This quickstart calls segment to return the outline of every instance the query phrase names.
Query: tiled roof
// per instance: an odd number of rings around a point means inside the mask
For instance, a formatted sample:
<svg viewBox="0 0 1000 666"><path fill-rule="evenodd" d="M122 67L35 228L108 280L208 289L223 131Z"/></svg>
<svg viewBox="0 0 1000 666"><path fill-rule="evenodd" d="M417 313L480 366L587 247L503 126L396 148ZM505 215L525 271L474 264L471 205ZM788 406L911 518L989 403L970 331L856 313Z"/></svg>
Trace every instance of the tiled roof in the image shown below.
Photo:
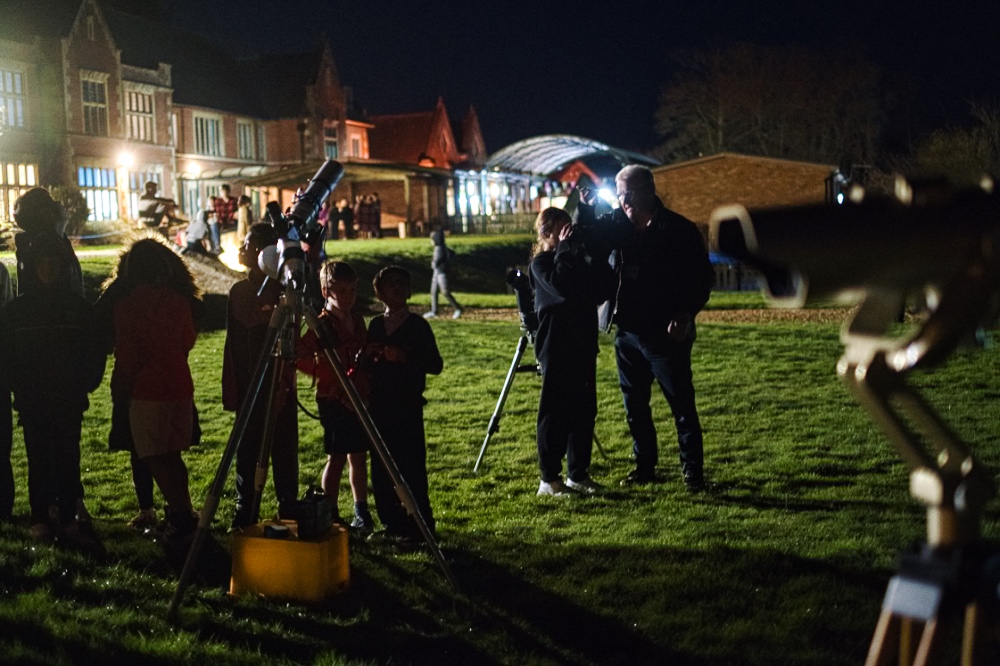
<svg viewBox="0 0 1000 666"><path fill-rule="evenodd" d="M119 12L110 10L105 14L116 43L122 50L123 63L154 69L162 62L170 65L176 104L206 107L228 112L260 117L265 116L265 105L246 75L247 68L224 49L205 37L174 28L169 25Z"/></svg>
<svg viewBox="0 0 1000 666"><path fill-rule="evenodd" d="M372 159L395 161L413 164L418 164L421 155L426 153L435 117L435 110L425 112L403 114L370 116L369 121L376 127L369 131L369 152Z"/></svg>
<svg viewBox="0 0 1000 666"><path fill-rule="evenodd" d="M23 41L37 35L52 37L63 37L68 35L81 5L80 0L0 0L0 38Z"/></svg>

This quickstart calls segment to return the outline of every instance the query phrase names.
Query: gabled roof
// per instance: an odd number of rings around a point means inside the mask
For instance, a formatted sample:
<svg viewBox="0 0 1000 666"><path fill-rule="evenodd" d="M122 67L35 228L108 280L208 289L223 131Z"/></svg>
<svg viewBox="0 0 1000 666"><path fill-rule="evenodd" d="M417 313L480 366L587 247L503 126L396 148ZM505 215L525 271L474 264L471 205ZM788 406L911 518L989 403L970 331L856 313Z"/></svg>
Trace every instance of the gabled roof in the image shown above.
<svg viewBox="0 0 1000 666"><path fill-rule="evenodd" d="M0 39L9 39L15 41L27 41L38 35L48 37L67 37L81 7L81 0L0 0Z"/></svg>
<svg viewBox="0 0 1000 666"><path fill-rule="evenodd" d="M245 59L238 62L242 77L259 93L263 117L272 118L284 118L302 115L305 111L306 86L315 84L322 57L322 47L302 53L276 54L262 55L255 59Z"/></svg>
<svg viewBox="0 0 1000 666"><path fill-rule="evenodd" d="M170 64L174 92L173 100L176 104L203 107L234 113L260 117L265 116L265 108L255 89L247 80L244 69L234 57L207 38L162 23L116 11L108 10L106 14L107 22L122 53L122 63L156 70L160 62ZM298 97L305 96L303 90Z"/></svg>
<svg viewBox="0 0 1000 666"><path fill-rule="evenodd" d="M369 134L369 153L373 159L418 164L422 156L426 154L429 138L434 125L435 111L413 113L370 116L369 120L375 127Z"/></svg>

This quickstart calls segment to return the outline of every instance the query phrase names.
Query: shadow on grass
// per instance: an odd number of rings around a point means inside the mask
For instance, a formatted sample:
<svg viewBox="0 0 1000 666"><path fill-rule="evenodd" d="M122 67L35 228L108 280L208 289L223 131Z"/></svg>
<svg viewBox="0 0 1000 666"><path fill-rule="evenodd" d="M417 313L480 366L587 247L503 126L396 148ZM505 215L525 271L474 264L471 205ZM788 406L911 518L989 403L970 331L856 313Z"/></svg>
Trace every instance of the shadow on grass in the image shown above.
<svg viewBox="0 0 1000 666"><path fill-rule="evenodd" d="M435 560L426 552L405 554L351 540L351 589L320 607L226 596L219 581L228 574L209 576L188 588L177 628L165 622L166 608L176 584L176 572L162 552L138 535L108 535L109 567L46 549L25 548L26 538L8 527L0 532L0 634L3 654L24 654L24 663L122 663L127 662L308 663L335 655L339 663L465 664L520 663L553 664L850 664L863 660L885 583L884 575L771 551L723 549L709 551L657 548L525 544L511 538L474 540L470 535L448 535L444 552L464 594L454 596Z"/></svg>

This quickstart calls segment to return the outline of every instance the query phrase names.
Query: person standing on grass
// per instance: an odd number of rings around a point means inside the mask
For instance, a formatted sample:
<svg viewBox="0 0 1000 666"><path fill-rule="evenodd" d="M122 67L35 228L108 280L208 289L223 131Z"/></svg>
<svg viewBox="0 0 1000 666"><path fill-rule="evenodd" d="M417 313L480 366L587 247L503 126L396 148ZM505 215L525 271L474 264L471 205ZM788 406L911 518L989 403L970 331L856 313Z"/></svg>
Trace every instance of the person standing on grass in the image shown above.
<svg viewBox="0 0 1000 666"><path fill-rule="evenodd" d="M0 520L8 520L12 515L15 496L13 469L11 464L13 425L11 406L10 388L4 383L0 383ZM13 290L8 270L4 264L0 263L0 322L2 322L2 308L13 299Z"/></svg>
<svg viewBox="0 0 1000 666"><path fill-rule="evenodd" d="M156 527L159 523L154 501L154 480L147 465L137 454L130 421L130 397L127 392L121 391L113 369L111 387L112 414L108 441L109 451L129 451L132 481L140 511L127 523L131 528L143 531ZM120 257L114 273L104 282L102 293L95 304L95 315L104 353L111 354L115 349L115 327L114 316L116 305L130 293L134 285L128 274L130 250L126 250ZM194 321L199 319L203 309L202 301L185 262L167 244L156 239L147 239L142 242L146 251L157 254L164 262L171 265L171 278L168 285L189 303ZM200 440L197 410L193 409L193 419L192 446Z"/></svg>
<svg viewBox="0 0 1000 666"><path fill-rule="evenodd" d="M322 475L322 486L333 507L334 521L341 522L337 508L341 478L345 465L349 466L348 476L354 502L353 517L349 525L361 533L371 533L374 525L368 505L367 470L368 438L351 401L347 396L323 350L323 344L316 333L310 329L302 338L303 354L298 363L299 369L313 377L316 384L316 400L324 433L324 444L328 459ZM370 374L358 368L358 354L365 349L367 334L363 317L353 310L357 299L358 276L353 267L343 261L331 261L322 267L320 279L325 305L319 316L320 325L324 328L336 355L363 400L367 400L370 387Z"/></svg>
<svg viewBox="0 0 1000 666"><path fill-rule="evenodd" d="M265 344L274 310L279 302L282 290L281 282L274 280L265 281L265 274L259 266L258 256L265 248L277 244L277 234L269 223L256 223L250 227L239 255L239 262L248 268L247 277L231 286L227 306L227 325L223 356L222 385L223 409L236 413L237 421L245 398L252 387L254 371ZM280 510L282 504L294 502L298 495L298 450L297 393L294 366L282 362L283 370L273 408L274 427L271 449L271 464L273 468L273 483ZM236 509L232 527L239 530L257 522L255 494L255 478L260 449L265 439L266 390L257 403L248 421L243 440L236 453Z"/></svg>
<svg viewBox="0 0 1000 666"><path fill-rule="evenodd" d="M67 261L62 240L55 232L34 234L24 248L30 252L33 274L28 282L28 289L4 308L0 330L0 386L9 387L23 430L28 463L28 489L32 540L41 543L58 543L97 557L104 551L97 540L81 531L77 515L77 505L81 495L80 443L84 413L89 406L88 394L97 388L103 379L105 358L98 342L93 308L86 299L67 288L67 279L72 267ZM50 522L50 507L54 499L58 510L58 527L54 534Z"/></svg>
<svg viewBox="0 0 1000 666"><path fill-rule="evenodd" d="M423 417L424 393L427 374L441 374L443 363L431 327L423 318L409 311L407 303L411 295L410 274L400 266L389 266L379 272L374 281L375 296L385 305L385 313L373 318L369 325L365 359L372 372L370 407L371 416L402 476L410 488L418 510L433 534L435 524L429 498L426 458L426 443ZM390 539L404 546L417 545L423 541L418 525L408 514L395 491L395 485L380 458L372 460L372 483L377 512L385 531L373 533L371 539Z"/></svg>
<svg viewBox="0 0 1000 666"><path fill-rule="evenodd" d="M615 241L611 261L619 280L616 297L607 309L617 328L614 344L621 390L633 447L636 468L622 481L624 485L654 483L658 453L657 436L650 407L652 382L656 381L670 406L677 431L683 480L689 492L704 490L703 437L696 405L691 365L692 350L696 335L694 319L708 300L715 279L702 236L692 222L665 207L656 194L653 173L646 167L630 164L616 175L617 194L621 208L594 221L597 192L583 189L577 218L584 226L595 225Z"/></svg>
<svg viewBox="0 0 1000 666"><path fill-rule="evenodd" d="M175 264L162 253L170 250L154 239L143 239L134 243L122 259L128 283L128 292L114 307L115 365L111 380L112 392L127 397L129 404L129 422L136 453L146 466L166 500L166 527L162 537L169 542L184 539L194 533L199 518L192 509L187 469L181 453L192 444L194 429L193 381L187 358L198 336L190 300L198 293L189 271L177 276ZM175 286L177 282L187 282L189 296L185 298Z"/></svg>
<svg viewBox="0 0 1000 666"><path fill-rule="evenodd" d="M558 208L550 207L541 212L535 222L537 238L530 267L530 275L539 322L535 343L535 354L541 368L542 382L537 423L537 443L541 480L537 495L563 496L573 491L591 495L602 489L589 475L597 407L595 376L598 350L597 307L612 294L614 276L606 260L589 260L585 249L579 242L569 214ZM567 458L567 481L563 483L561 473L563 455Z"/></svg>
<svg viewBox="0 0 1000 666"><path fill-rule="evenodd" d="M440 291L453 307L452 319L457 319L462 315L463 309L449 290L448 278L450 270L450 264L455 252L446 246L444 230L439 228L431 233L431 241L434 246L431 265L432 269L432 274L430 294L430 310L423 316L428 319L437 317L438 295Z"/></svg>

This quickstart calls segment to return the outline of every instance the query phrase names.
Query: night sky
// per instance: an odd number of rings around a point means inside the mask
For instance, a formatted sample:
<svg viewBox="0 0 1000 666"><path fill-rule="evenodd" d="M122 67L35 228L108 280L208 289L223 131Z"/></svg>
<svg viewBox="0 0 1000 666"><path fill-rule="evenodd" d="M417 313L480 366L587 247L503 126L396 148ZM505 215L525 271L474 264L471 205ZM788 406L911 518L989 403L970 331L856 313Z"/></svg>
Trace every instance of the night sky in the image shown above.
<svg viewBox="0 0 1000 666"><path fill-rule="evenodd" d="M653 120L659 92L672 76L671 48L687 46L724 45L738 40L777 45L841 46L860 49L881 66L888 80L909 79L918 90L916 113L935 127L966 120L969 100L1000 100L1000 3L990 1L934 3L883 1L818 2L814 0L718 2L707 0L615 0L579 3L514 0L173 0L174 22L197 32L219 31L219 24L232 21L231 37L244 45L292 51L313 44L321 30L330 37L342 83L354 88L356 101L372 115L429 110L442 95L452 118L462 118L471 103L476 108L490 153L516 140L547 133L576 134L625 148L646 152L658 143Z"/></svg>

